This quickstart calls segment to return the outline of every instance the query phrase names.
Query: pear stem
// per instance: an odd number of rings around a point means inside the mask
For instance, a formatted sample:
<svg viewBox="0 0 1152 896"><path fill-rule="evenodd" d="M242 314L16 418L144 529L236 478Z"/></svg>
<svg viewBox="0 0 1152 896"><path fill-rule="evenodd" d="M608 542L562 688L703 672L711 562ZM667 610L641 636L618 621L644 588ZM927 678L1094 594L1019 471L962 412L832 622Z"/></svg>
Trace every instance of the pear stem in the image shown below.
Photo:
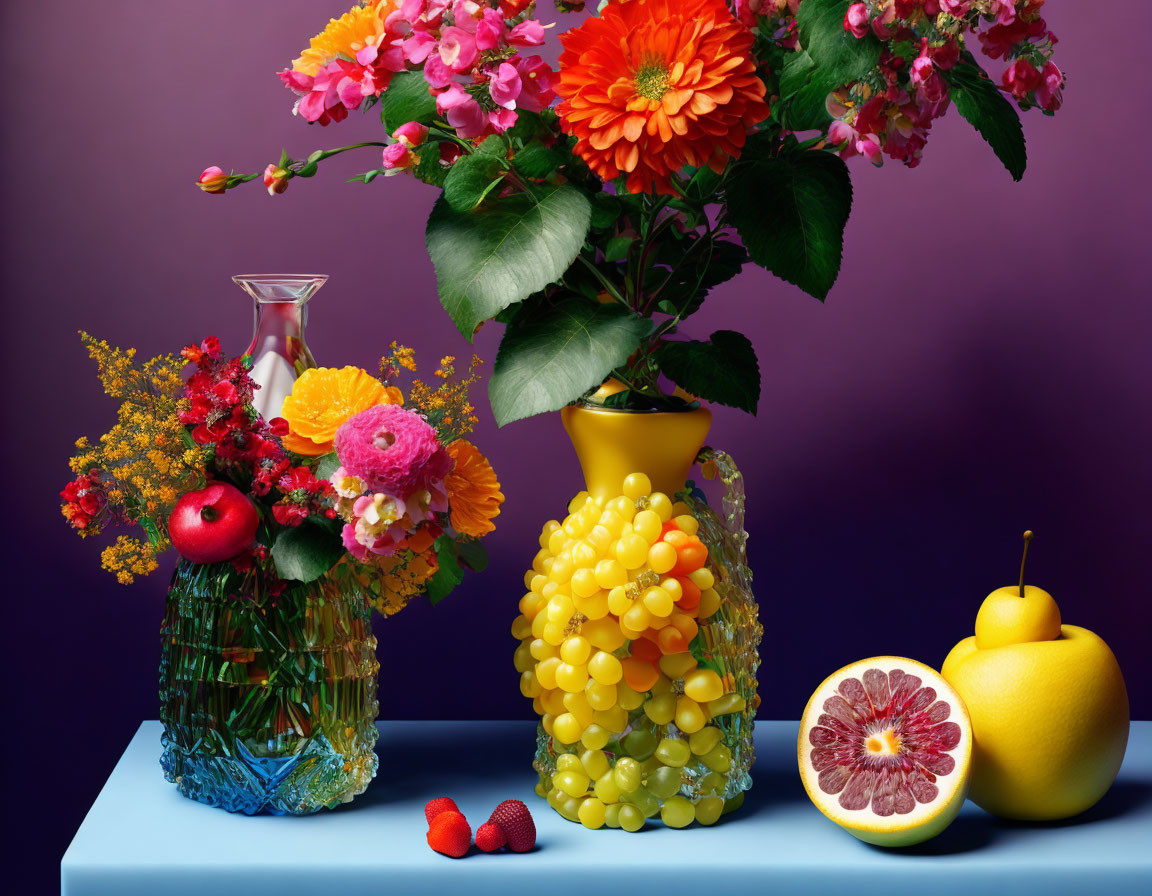
<svg viewBox="0 0 1152 896"><path fill-rule="evenodd" d="M1031 541L1034 533L1030 530L1026 530L1023 534L1024 546L1020 569L1019 580L1019 595L1022 599L1025 595L1025 587L1024 582L1025 566Z"/></svg>

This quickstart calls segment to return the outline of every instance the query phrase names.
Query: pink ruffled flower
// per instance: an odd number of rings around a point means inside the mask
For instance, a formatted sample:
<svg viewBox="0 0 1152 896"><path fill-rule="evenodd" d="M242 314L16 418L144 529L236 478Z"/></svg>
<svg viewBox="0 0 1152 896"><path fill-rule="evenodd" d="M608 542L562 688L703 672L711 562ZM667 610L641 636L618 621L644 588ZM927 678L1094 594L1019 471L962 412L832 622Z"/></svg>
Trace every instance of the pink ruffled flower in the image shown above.
<svg viewBox="0 0 1152 896"><path fill-rule="evenodd" d="M478 58L479 53L474 36L458 26L449 26L442 31L438 49L440 60L455 73L465 72L471 68Z"/></svg>
<svg viewBox="0 0 1152 896"><path fill-rule="evenodd" d="M382 150L382 168L389 173L398 173L411 167L416 161L415 155L405 143L399 141L389 145Z"/></svg>
<svg viewBox="0 0 1152 896"><path fill-rule="evenodd" d="M395 129L392 135L395 140L411 148L418 146L425 142L429 132L428 127L413 121L404 124Z"/></svg>
<svg viewBox="0 0 1152 896"><path fill-rule="evenodd" d="M476 24L475 37L476 46L479 50L484 51L497 49L500 45L506 29L504 18L498 10L487 8L483 13L481 20Z"/></svg>
<svg viewBox="0 0 1152 896"><path fill-rule="evenodd" d="M529 19L515 26L510 30L507 36L508 43L514 46L523 47L539 46L544 43L545 28L538 20Z"/></svg>
<svg viewBox="0 0 1152 896"><path fill-rule="evenodd" d="M511 110L516 108L516 102L522 91L522 82L518 71L514 65L504 62L496 70L489 73L489 92L494 102L504 109Z"/></svg>
<svg viewBox="0 0 1152 896"><path fill-rule="evenodd" d="M425 62L432 53L436 46L436 38L431 34L424 31L418 31L402 41L402 51L405 59L412 64L418 65Z"/></svg>
<svg viewBox="0 0 1152 896"><path fill-rule="evenodd" d="M843 22L843 28L857 38L863 38L869 31L871 27L869 14L866 5L861 2L855 2L848 7Z"/></svg>
<svg viewBox="0 0 1152 896"><path fill-rule="evenodd" d="M942 10L952 16L958 18L965 16L970 10L972 6L972 0L939 0L940 4Z"/></svg>
<svg viewBox="0 0 1152 896"><path fill-rule="evenodd" d="M217 166L212 166L205 169L202 173L197 182L197 186L204 192L213 194L224 193L227 187L228 178L228 174Z"/></svg>
<svg viewBox="0 0 1152 896"><path fill-rule="evenodd" d="M549 65L539 56L517 57L513 62L520 77L522 89L517 102L518 108L528 111L538 113L551 104L556 95L553 89L556 75Z"/></svg>
<svg viewBox="0 0 1152 896"><path fill-rule="evenodd" d="M488 123L488 118L478 102L458 84L453 82L441 93L437 96L437 110L446 117L450 125L457 131L458 135L466 139L472 139L480 136L484 133Z"/></svg>
<svg viewBox="0 0 1152 896"><path fill-rule="evenodd" d="M371 491L388 494L405 501L418 489L427 489L431 483L443 479L452 468L452 460L438 440L435 429L419 414L397 405L379 405L357 414L339 428L335 437L335 447L342 466L348 475L359 477Z"/></svg>

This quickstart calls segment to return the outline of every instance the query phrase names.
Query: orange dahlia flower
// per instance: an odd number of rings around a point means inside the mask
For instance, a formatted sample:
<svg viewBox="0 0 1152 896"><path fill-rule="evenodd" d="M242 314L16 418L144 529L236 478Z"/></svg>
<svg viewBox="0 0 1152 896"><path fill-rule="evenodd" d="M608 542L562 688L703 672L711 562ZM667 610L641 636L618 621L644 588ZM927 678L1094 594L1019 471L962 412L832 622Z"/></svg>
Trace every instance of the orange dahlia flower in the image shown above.
<svg viewBox="0 0 1152 896"><path fill-rule="evenodd" d="M358 413L381 404L403 404L403 395L394 387L386 387L364 369L349 366L342 368L316 368L305 371L294 384L292 392L284 399L281 415L288 423L290 432L283 437L284 448L301 455L319 456L332 452L336 430Z"/></svg>
<svg viewBox="0 0 1152 896"><path fill-rule="evenodd" d="M612 0L600 14L564 34L557 94L564 99L557 107L565 130L577 137L575 150L605 182L627 173L627 190L673 194L671 175L687 166L708 166L721 173L729 159L739 157L748 129L768 117L764 83L757 74L752 52L753 36L730 12L724 0Z"/></svg>
<svg viewBox="0 0 1152 896"><path fill-rule="evenodd" d="M459 438L447 445L447 451L455 462L453 469L445 479L445 486L448 494L451 526L459 533L479 538L493 531L496 526L490 521L500 514L500 506L504 499L496 474L486 457L471 443Z"/></svg>

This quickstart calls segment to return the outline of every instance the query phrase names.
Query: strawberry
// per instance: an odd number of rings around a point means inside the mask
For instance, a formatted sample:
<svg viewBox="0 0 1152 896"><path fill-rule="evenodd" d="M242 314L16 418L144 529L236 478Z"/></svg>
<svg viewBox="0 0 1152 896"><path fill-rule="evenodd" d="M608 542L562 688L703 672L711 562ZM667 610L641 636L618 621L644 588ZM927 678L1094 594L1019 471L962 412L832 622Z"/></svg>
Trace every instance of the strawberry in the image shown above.
<svg viewBox="0 0 1152 896"><path fill-rule="evenodd" d="M536 840L536 829L531 815L526 805L521 800L506 800L497 805L488 822L498 824L505 835L509 849L514 852L528 852L534 848Z"/></svg>
<svg viewBox="0 0 1152 896"><path fill-rule="evenodd" d="M494 852L507 844L507 839L500 825L491 821L480 826L477 830L475 840L477 848L485 852Z"/></svg>
<svg viewBox="0 0 1152 896"><path fill-rule="evenodd" d="M463 814L457 811L448 810L442 812L433 818L427 836L427 842L434 851L456 858L464 856L469 850L471 843L471 829Z"/></svg>
<svg viewBox="0 0 1152 896"><path fill-rule="evenodd" d="M453 811L459 813L459 809L452 799L445 797L439 797L428 802L424 811L428 822L430 825L434 818L445 811Z"/></svg>

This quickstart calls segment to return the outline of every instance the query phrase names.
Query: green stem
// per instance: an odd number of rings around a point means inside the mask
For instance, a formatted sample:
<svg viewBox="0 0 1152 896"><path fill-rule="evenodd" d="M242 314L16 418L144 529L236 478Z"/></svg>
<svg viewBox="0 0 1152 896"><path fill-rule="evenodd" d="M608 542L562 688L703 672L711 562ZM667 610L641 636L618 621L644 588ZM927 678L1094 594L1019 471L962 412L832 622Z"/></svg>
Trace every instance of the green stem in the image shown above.
<svg viewBox="0 0 1152 896"><path fill-rule="evenodd" d="M596 266L593 262L586 257L582 252L576 256L593 274L608 293L618 302L622 304L626 307L631 308L631 306L619 292L615 285L610 282Z"/></svg>

